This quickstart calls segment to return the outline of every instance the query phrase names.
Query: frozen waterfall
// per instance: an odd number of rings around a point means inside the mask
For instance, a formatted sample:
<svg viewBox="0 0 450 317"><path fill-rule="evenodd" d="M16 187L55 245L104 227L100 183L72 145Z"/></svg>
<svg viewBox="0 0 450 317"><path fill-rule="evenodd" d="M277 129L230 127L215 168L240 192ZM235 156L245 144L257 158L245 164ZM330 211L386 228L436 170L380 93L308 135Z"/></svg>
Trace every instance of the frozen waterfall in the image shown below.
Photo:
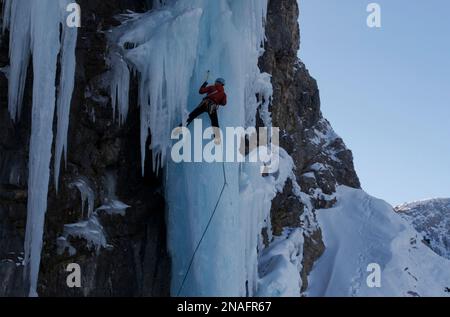
<svg viewBox="0 0 450 317"><path fill-rule="evenodd" d="M229 97L228 105L219 112L221 127L254 127L258 107L266 124L270 126L270 115L267 110L272 91L269 75L259 72L258 60L262 53L265 36L266 0L225 0L217 1L195 0L190 1L167 1L157 9L144 14L130 14L124 17L122 25L112 30L110 37L113 65L113 96L119 103L120 117L126 116L127 108L117 96L127 96L126 86L121 83L128 80L129 72L136 72L139 80L139 105L141 109L141 149L143 163L147 138L151 135L154 166L162 166L165 176L166 198L168 205L168 232L169 248L172 259L172 294L184 296L243 296L256 294L258 286L258 250L263 248L261 229L270 226L269 218L271 202L290 174L293 167L291 158L281 149L281 163L286 171L263 178L257 164L243 163L173 163L169 154L172 143L171 132L201 100L197 90L203 81L206 70L210 70L213 77L225 77L227 81L226 89ZM192 256L217 205L216 213L189 269ZM223 169L228 183L221 196L224 181ZM209 126L209 120L205 116L204 127ZM123 60L128 64L128 70L123 64Z"/></svg>
<svg viewBox="0 0 450 317"><path fill-rule="evenodd" d="M13 120L19 120L22 108L23 98L29 60L31 55L34 77L33 81L32 122L30 143L28 193L28 210L25 243L25 278L30 284L30 295L35 297L37 285L40 261L50 173L50 166L53 136L52 129L56 104L58 117L57 130L55 167L56 183L59 172L59 159L66 148L70 104L74 83L75 57L75 48L77 36L77 28L69 28L66 23L68 0L4 0L4 29L8 28L10 32L10 68L8 100L10 114ZM58 56L61 62L60 83L57 98L55 85L57 73ZM60 40L60 26L62 30L62 44Z"/></svg>

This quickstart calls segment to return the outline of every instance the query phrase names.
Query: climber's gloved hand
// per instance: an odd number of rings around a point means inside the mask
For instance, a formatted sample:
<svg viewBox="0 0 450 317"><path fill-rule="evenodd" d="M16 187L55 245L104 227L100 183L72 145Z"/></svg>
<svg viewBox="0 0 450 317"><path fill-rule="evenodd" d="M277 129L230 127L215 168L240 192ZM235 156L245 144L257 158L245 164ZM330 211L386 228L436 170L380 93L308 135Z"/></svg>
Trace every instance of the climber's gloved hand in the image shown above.
<svg viewBox="0 0 450 317"><path fill-rule="evenodd" d="M202 88L203 88L207 87L208 83L209 82L205 81L202 86Z"/></svg>

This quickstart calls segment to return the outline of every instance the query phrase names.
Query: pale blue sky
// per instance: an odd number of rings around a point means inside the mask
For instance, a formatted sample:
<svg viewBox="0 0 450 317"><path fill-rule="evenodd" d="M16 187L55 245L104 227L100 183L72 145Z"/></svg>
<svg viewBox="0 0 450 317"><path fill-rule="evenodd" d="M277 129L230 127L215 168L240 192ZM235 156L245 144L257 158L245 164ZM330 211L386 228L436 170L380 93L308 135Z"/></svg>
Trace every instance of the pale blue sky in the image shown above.
<svg viewBox="0 0 450 317"><path fill-rule="evenodd" d="M434 197L450 197L450 0L381 0L377 1L361 0L299 0L300 8L301 43L300 56L318 82L321 94L323 112L354 154L356 168L364 189L369 193L395 205L403 202ZM366 23L367 16L366 7L371 1L381 4L382 29L369 29Z"/></svg>

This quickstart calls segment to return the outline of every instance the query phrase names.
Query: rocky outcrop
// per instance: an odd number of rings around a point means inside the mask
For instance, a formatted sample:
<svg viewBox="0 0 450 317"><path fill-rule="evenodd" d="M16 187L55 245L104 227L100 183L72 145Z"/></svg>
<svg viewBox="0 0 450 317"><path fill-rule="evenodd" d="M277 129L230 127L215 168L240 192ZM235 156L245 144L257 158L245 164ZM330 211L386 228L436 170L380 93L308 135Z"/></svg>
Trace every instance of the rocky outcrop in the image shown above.
<svg viewBox="0 0 450 317"><path fill-rule="evenodd" d="M320 108L320 99L319 90L315 79L311 77L305 66L298 57L300 41L300 32L298 22L299 10L297 0L269 0L266 34L265 52L260 61L261 70L271 74L274 94L270 109L273 117L273 125L280 128L280 144L292 157L296 165L295 176L302 192L308 195L313 205L308 214L304 214L304 207L308 207L308 202L293 191L292 180L287 183L283 192L274 199L271 212L274 235L280 235L284 228L303 227L305 231L305 240L302 277L304 291L307 286L307 277L314 263L323 252L324 246L321 236L321 231L315 220L314 209L331 207L335 203L333 195L338 184L359 188L360 184L353 165L352 153L346 147L342 139L335 134L327 120L323 118ZM302 217L305 221L300 224Z"/></svg>
<svg viewBox="0 0 450 317"><path fill-rule="evenodd" d="M124 0L102 1L78 0L83 12L76 53L77 58L76 81L71 110L67 167L62 169L58 194L53 183L50 184L38 293L42 296L169 296L170 274L170 260L166 250L165 209L161 179L155 175L149 159L144 177L141 173L139 115L135 93L131 93L131 106L128 119L121 127L114 119L108 90L101 78L108 69L106 61L107 43L103 31L118 23L113 17L128 10L141 11L148 10L150 1L140 0ZM26 219L28 146L30 131L30 115L32 75L30 70L21 122L12 123L7 110L7 78L0 72L0 278L1 282L0 296L14 296L27 294L22 281L23 242ZM76 239L71 242L78 252L72 257L67 251L58 256L56 240L63 234L65 224L75 223L83 219L80 194L76 187L68 185L80 176L87 180L95 196L94 207L99 207L111 193L111 186L115 187L114 195L130 207L123 216L99 212L99 219L105 231L108 247L96 253L84 240ZM66 284L66 266L70 263L79 263L82 271L82 289L69 289ZM8 64L8 42L6 33L0 45L0 68Z"/></svg>
<svg viewBox="0 0 450 317"><path fill-rule="evenodd" d="M395 210L398 213L407 221L422 235L424 243L431 248L434 252L443 257L450 259L450 220L448 216L450 213L450 199L438 198L409 203L405 203L396 207Z"/></svg>

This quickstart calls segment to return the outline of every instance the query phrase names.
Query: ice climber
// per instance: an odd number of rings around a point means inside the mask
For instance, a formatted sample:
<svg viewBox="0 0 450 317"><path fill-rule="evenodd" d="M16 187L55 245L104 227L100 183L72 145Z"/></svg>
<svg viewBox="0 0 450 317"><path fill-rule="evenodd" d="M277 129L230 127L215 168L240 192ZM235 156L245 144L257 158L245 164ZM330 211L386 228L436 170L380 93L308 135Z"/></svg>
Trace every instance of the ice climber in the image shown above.
<svg viewBox="0 0 450 317"><path fill-rule="evenodd" d="M221 141L221 136L219 128L218 116L218 112L219 106L225 106L227 103L227 96L224 88L225 84L225 80L222 78L217 78L214 85L207 86L209 82L205 81L199 90L199 94L206 94L206 96L198 106L190 113L186 122L187 127L191 122L202 114L206 112L209 116L211 121L211 125L214 130L215 143L220 145Z"/></svg>

